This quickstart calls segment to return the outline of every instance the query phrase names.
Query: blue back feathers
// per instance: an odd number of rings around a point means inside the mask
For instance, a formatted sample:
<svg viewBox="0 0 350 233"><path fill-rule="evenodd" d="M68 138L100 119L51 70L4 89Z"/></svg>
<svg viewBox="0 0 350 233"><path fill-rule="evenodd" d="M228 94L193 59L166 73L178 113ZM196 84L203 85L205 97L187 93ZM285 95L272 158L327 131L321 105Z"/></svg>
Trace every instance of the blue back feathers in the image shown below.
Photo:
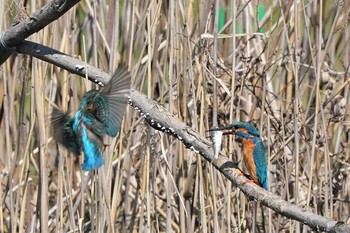
<svg viewBox="0 0 350 233"><path fill-rule="evenodd" d="M82 169L86 171L87 171L99 168L104 162L100 150L103 142L98 140L100 139L96 137L97 140L94 140L94 136L88 135L91 134L88 129L83 126L80 130L81 137L81 141L83 149L84 155L85 155L83 164L82 165Z"/></svg>
<svg viewBox="0 0 350 233"><path fill-rule="evenodd" d="M268 189L268 168L267 155L265 147L263 143L260 139L261 138L254 138L253 141L255 145L253 153L253 156L256 168L256 172L260 183L267 191Z"/></svg>

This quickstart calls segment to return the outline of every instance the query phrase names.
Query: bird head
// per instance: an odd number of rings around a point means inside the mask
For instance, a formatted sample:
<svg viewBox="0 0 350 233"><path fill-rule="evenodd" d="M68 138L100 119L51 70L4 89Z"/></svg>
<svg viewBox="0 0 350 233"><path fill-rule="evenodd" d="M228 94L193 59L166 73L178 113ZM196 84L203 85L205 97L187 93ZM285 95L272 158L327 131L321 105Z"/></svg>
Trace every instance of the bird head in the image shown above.
<svg viewBox="0 0 350 233"><path fill-rule="evenodd" d="M226 126L215 128L210 129L209 131L224 131L223 135L229 135L231 134L245 138L258 138L260 137L260 133L259 132L252 124L245 122L236 122Z"/></svg>
<svg viewBox="0 0 350 233"><path fill-rule="evenodd" d="M82 97L79 107L79 109L84 109L93 107L91 105L94 103L95 99L96 96L98 92L95 90L91 90L87 92L86 92L84 96Z"/></svg>

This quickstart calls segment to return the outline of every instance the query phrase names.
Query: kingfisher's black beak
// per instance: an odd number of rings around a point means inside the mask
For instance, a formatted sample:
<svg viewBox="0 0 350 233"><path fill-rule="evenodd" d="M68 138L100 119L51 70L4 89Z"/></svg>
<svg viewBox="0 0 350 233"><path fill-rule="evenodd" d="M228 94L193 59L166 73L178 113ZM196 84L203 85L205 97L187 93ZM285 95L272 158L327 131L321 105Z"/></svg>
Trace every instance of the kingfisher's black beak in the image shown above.
<svg viewBox="0 0 350 233"><path fill-rule="evenodd" d="M225 129L225 132L223 132L223 135L227 135L234 134L236 130L231 126L222 126L224 127L212 128L208 130L209 132L216 131L224 131Z"/></svg>

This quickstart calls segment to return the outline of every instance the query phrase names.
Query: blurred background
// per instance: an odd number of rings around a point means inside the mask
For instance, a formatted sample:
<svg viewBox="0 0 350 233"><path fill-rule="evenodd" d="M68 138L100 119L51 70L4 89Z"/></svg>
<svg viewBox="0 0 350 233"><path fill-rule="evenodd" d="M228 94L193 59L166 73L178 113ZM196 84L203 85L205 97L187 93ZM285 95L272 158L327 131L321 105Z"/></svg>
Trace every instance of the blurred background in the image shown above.
<svg viewBox="0 0 350 233"><path fill-rule="evenodd" d="M350 10L348 1L291 1L254 0L210 1L203 0L185 1L162 0L128 1L87 1L79 3L62 17L28 39L66 53L111 74L119 64L127 64L132 74L132 87L155 100L182 121L207 138L209 128L237 121L249 121L257 126L268 149L270 191L295 204L323 216L350 223L349 88L349 30ZM310 230L304 224L290 220L252 202L199 155L189 150L178 140L149 127L132 107L128 105L119 137L106 140L108 145L104 153L105 163L98 171L88 173L81 170L82 157L74 157L53 140L49 120L53 105L75 113L81 98L87 90L97 88L95 84L55 66L28 56L19 54L12 56L0 68L0 194L1 198L0 219L0 232L38 232L40 215L47 215L49 232L306 232ZM26 18L46 4L46 1L6 1L0 3L0 32ZM240 142L231 137L225 139L221 155L229 157L244 170ZM39 212L41 201L39 184L47 187L47 211Z"/></svg>

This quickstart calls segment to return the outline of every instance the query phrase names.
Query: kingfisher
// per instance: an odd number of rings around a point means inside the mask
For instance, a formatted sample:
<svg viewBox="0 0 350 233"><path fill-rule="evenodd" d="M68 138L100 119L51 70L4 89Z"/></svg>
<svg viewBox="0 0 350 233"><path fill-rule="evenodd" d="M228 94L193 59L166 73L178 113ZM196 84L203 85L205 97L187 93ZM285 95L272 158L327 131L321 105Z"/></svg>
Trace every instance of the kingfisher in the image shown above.
<svg viewBox="0 0 350 233"><path fill-rule="evenodd" d="M268 170L267 155L265 147L260 137L259 131L251 124L247 122L236 122L227 126L216 128L211 129L208 131L224 131L222 135L228 135L232 134L242 138L243 150L243 158L245 165L252 180L258 185L268 190Z"/></svg>
<svg viewBox="0 0 350 233"><path fill-rule="evenodd" d="M88 171L99 168L103 165L104 161L101 154L106 146L103 142L103 137L107 135L114 138L118 133L125 110L130 90L131 75L126 68L118 68L107 84L98 90L91 90L85 93L74 116L72 118L69 113L54 109L52 115L52 122L55 140L66 148L75 155L80 155L82 150L84 154L84 161L82 165L83 170Z"/></svg>

